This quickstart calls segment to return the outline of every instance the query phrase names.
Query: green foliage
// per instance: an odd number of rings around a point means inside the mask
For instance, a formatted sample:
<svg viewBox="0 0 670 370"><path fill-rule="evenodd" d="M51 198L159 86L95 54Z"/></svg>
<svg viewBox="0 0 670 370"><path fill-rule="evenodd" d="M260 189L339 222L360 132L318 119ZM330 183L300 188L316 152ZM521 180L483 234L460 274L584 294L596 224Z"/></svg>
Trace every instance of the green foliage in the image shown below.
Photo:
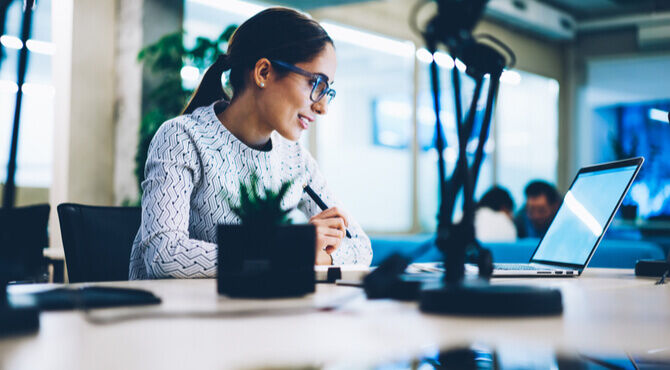
<svg viewBox="0 0 670 370"><path fill-rule="evenodd" d="M294 182L293 179L282 183L278 191L267 189L260 191L262 185L256 173L252 173L250 180L250 184L246 184L241 180L239 190L240 196L239 205L234 205L229 197L227 201L231 209L240 219L243 225L255 225L260 227L285 224L289 223L289 219L288 215L293 209L283 210L280 203Z"/></svg>
<svg viewBox="0 0 670 370"><path fill-rule="evenodd" d="M141 194L141 184L144 179L144 172L148 149L153 136L163 122L177 116L181 113L193 91L182 87L181 68L186 64L195 66L202 72L215 61L219 54L225 52L226 44L236 29L238 25L229 25L215 41L204 37L197 37L195 46L191 49L184 47L183 40L183 31L176 32L164 36L155 43L148 46L140 51L138 58L155 78L156 84L149 84L143 99L143 115L139 130L139 142L135 158L136 164L135 172L138 182L138 187Z"/></svg>

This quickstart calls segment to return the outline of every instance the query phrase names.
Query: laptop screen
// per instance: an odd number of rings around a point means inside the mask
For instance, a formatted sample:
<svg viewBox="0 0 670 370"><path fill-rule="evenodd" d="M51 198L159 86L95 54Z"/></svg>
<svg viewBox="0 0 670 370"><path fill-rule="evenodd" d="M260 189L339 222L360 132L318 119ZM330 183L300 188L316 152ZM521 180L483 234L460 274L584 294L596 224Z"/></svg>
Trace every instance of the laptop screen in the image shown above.
<svg viewBox="0 0 670 370"><path fill-rule="evenodd" d="M636 172L638 165L614 168L590 172L580 173L573 183L555 217L531 260L579 265L585 265L599 239L605 230L613 213L617 208L620 201Z"/></svg>

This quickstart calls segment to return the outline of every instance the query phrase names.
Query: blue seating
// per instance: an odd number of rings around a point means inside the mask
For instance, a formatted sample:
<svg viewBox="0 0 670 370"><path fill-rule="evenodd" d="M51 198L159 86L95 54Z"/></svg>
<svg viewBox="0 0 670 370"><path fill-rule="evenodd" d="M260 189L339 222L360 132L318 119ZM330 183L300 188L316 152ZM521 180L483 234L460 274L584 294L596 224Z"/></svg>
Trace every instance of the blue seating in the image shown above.
<svg viewBox="0 0 670 370"><path fill-rule="evenodd" d="M633 268L637 259L665 259L664 252L659 245L651 242L640 240L612 239L605 238L596 251L588 267L627 268ZM387 237L372 237L373 258L372 265L376 266L393 252L410 253L418 249L426 243L433 243L434 234L418 234ZM510 243L489 243L484 245L491 250L495 262L509 262L513 263L528 262L538 244L539 239L521 239L516 242ZM432 248L420 257L415 262L423 262L438 261L442 259L440 252L436 248Z"/></svg>

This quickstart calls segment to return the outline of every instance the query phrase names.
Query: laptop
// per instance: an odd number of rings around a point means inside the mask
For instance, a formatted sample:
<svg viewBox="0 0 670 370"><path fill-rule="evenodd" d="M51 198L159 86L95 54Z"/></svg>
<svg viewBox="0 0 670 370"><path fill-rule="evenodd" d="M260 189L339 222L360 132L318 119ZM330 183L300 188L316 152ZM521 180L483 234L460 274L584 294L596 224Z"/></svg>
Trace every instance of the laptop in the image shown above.
<svg viewBox="0 0 670 370"><path fill-rule="evenodd" d="M542 276L563 277L579 276L588 264L626 194L638 173L644 160L642 157L590 166L580 169L547 231L527 264L512 264L504 263L494 264L493 276L497 277Z"/></svg>

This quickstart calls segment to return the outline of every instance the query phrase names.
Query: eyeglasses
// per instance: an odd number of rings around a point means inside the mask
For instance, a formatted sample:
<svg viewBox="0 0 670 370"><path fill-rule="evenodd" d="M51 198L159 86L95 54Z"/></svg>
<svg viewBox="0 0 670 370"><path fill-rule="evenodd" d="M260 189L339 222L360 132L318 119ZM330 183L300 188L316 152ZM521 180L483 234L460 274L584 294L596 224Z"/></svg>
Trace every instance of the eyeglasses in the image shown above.
<svg viewBox="0 0 670 370"><path fill-rule="evenodd" d="M320 73L312 73L296 66L288 63L276 60L271 60L272 64L279 67L304 76L310 78L313 85L310 95L310 100L316 103L320 101L325 96L327 96L327 103L330 103L334 98L336 94L335 90L331 88L328 81L328 77Z"/></svg>

